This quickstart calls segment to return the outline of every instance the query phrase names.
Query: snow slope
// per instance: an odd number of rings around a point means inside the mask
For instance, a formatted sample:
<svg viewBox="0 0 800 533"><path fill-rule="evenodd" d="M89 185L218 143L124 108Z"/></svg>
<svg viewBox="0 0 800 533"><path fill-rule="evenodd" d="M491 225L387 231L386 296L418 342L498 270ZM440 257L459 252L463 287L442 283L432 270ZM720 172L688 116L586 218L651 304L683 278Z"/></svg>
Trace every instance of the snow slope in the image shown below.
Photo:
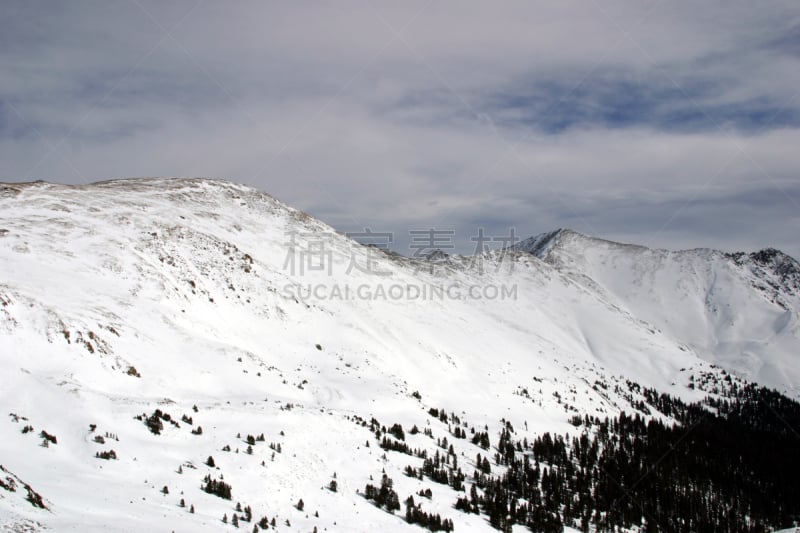
<svg viewBox="0 0 800 533"><path fill-rule="evenodd" d="M703 359L737 372L742 376L797 396L800 382L800 328L797 311L800 307L800 263L773 248L749 254L741 253L732 254L706 249L679 251L657 250L591 238L570 230L560 230L532 238L519 244L518 249L529 251L579 282L598 291L634 315L648 322L677 342L684 342Z"/></svg>
<svg viewBox="0 0 800 533"><path fill-rule="evenodd" d="M759 290L743 277L755 260L712 252L670 253L595 242L582 254L580 236L561 232L535 249L544 260L525 251L494 253L478 258L440 257L433 261L411 260L355 243L324 224L256 190L226 182L200 179L137 179L71 187L41 183L0 185L0 403L5 410L0 465L42 497L46 510L31 505L24 490L0 490L0 530L137 531L147 527L173 531L220 531L222 515L233 516L235 503L252 506L254 517L275 518L278 531L414 530L399 517L381 511L357 494L386 471L402 498L428 487L435 495L423 508L454 520L458 531L493 531L483 518L452 510L457 494L447 487L403 476L402 467L422 460L383 452L362 420L430 429L436 439L453 428L426 413L431 406L457 413L469 427L496 433L508 419L522 438L545 430L562 433L573 430L567 419L575 413L606 415L630 408L631 394L614 389L627 379L692 400L705 394L687 387L691 374L720 372L708 363L718 362L772 384L785 377L794 388L800 381L790 366L791 347L797 347L796 289ZM232 502L199 490L207 473L232 484ZM144 422L157 408L171 416L158 436L150 432ZM463 464L472 464L477 448L467 440L452 440ZM410 446L433 449L436 442L422 433L406 436ZM113 449L117 459L97 459L96 453ZM247 451L246 435L265 436ZM58 439L44 447L43 430ZM335 474L339 490L326 489Z"/></svg>

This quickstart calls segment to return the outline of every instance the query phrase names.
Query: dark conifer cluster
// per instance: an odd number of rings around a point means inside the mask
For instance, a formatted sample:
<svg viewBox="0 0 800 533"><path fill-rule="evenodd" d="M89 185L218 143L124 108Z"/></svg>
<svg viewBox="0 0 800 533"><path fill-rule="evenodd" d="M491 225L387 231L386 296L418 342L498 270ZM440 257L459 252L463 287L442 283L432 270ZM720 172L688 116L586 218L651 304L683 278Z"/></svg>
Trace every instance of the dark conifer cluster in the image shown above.
<svg viewBox="0 0 800 533"><path fill-rule="evenodd" d="M384 474L379 489L371 484L366 485L364 493L364 497L368 500L374 501L375 505L385 509L390 512L393 512L400 509L400 500L393 488L393 481Z"/></svg>
<svg viewBox="0 0 800 533"><path fill-rule="evenodd" d="M95 457L99 459L110 460L116 460L117 456L116 452L112 449L111 450L99 452L96 452Z"/></svg>
<svg viewBox="0 0 800 533"><path fill-rule="evenodd" d="M433 532L442 531L448 532L453 531L454 527L452 520L448 519L442 519L439 514L428 513L423 511L414 501L413 496L409 496L405 503L406 505L406 521L411 524L417 524Z"/></svg>
<svg viewBox="0 0 800 533"><path fill-rule="evenodd" d="M464 490L464 483L466 476L457 465L455 453L440 454L437 449L432 458L425 458L421 469L416 469L409 465L404 469L407 476L422 479L426 476L436 483L444 484L448 485L457 491Z"/></svg>
<svg viewBox="0 0 800 533"><path fill-rule="evenodd" d="M614 418L574 417L573 424L584 428L583 434L568 441L564 436L545 433L532 442L515 440L513 427L508 422L501 433L494 456L495 464L503 466L503 475L489 476L485 458L477 458L470 496L459 497L455 507L463 512L485 514L493 527L503 531L517 523L535 531L562 531L565 524L586 531L613 531L617 528L639 526L645 531L679 531L720 532L763 531L791 526L800 521L800 454L800 439L793 428L800 428L800 404L770 390L750 385L736 391L736 396L725 399L708 399L702 404L687 404L673 397L645 389L636 390L650 406L676 419L679 424L667 424L657 419L622 413ZM431 480L444 483L445 477L434 470Z"/></svg>
<svg viewBox="0 0 800 533"><path fill-rule="evenodd" d="M398 452L423 458L427 457L427 451L423 449L413 449L406 443L390 439L384 436L380 442L380 447L385 450Z"/></svg>
<svg viewBox="0 0 800 533"><path fill-rule="evenodd" d="M133 417L138 420L143 421L152 434L159 435L163 429L163 422L166 421L178 429L180 425L169 413L163 412L159 409L156 409L151 415L143 414Z"/></svg>
<svg viewBox="0 0 800 533"><path fill-rule="evenodd" d="M387 431L388 433L393 436L397 439L401 441L405 441L405 434L403 429L401 425L395 422Z"/></svg>
<svg viewBox="0 0 800 533"><path fill-rule="evenodd" d="M210 475L206 475L201 486L201 487L206 493L213 494L221 498L229 500L232 498L232 490L231 485L226 483L220 479L220 480L213 479Z"/></svg>
<svg viewBox="0 0 800 533"><path fill-rule="evenodd" d="M40 431L40 436L43 440L43 446L47 447L50 444L48 443L57 444L57 439L55 435L51 434L44 430Z"/></svg>

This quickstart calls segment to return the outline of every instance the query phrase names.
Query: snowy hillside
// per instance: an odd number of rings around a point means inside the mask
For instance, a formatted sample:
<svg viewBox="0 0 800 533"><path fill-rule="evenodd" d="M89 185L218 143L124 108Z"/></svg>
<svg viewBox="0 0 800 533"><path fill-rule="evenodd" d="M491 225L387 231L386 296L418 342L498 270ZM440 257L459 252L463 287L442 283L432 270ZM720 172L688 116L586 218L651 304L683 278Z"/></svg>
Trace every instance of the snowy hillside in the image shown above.
<svg viewBox="0 0 800 533"><path fill-rule="evenodd" d="M476 435L486 432L495 447L498 434L512 426L514 439L531 441L543 433L580 435L574 416L615 417L623 410L668 423L678 416L660 411L644 387L690 402L721 396L745 382L710 363L768 385L796 392L800 381L797 360L798 264L776 252L734 256L712 251L665 252L608 243L561 231L512 253L418 261L357 244L326 225L255 190L228 182L196 179L138 179L72 187L41 183L0 185L0 404L5 411L0 451L0 529L78 531L214 531L235 526L257 531L262 517L277 531L360 531L418 529L364 497L368 484L380 485L385 472L402 502L413 494L421 511L452 521L457 531L495 531L487 516L453 509L466 487L406 475L406 466L422 467L422 455L381 449L383 439L430 455L444 450L451 473L481 469L475 454L494 454ZM496 473L512 468L498 458Z"/></svg>
<svg viewBox="0 0 800 533"><path fill-rule="evenodd" d="M797 312L800 307L800 263L777 250L765 249L751 254L739 253L733 254L704 249L673 252L617 243L588 237L569 230L560 230L519 242L518 249L528 251L612 300L635 316L646 321L677 342L684 342L702 358L757 381L796 396L800 390L800 325Z"/></svg>

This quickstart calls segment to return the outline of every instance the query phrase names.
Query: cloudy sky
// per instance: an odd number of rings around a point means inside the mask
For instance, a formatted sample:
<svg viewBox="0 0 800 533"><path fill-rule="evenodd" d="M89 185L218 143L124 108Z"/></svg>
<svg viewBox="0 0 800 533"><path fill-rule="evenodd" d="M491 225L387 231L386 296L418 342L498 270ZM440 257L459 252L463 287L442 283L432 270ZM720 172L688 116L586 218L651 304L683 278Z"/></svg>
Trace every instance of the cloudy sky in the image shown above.
<svg viewBox="0 0 800 533"><path fill-rule="evenodd" d="M600 2L301 2L127 1L47 2L5 0L0 8L0 180L80 183L134 176L199 176L224 178L252 185L345 231L394 231L397 250L407 254L409 229L454 229L456 251L470 252L470 239L481 226L489 236L505 235L512 226L521 237L565 226L591 235L670 248L703 247L751 250L770 245L800 257L800 6L797 2Z"/></svg>

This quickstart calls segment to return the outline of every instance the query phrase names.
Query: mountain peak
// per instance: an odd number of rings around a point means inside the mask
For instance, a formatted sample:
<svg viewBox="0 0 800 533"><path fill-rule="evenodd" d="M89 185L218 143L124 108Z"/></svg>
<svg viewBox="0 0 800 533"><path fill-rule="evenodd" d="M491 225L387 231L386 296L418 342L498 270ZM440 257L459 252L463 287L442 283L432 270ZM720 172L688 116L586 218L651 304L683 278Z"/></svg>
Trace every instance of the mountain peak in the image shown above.
<svg viewBox="0 0 800 533"><path fill-rule="evenodd" d="M553 231L541 233L523 240L508 248L512 250L522 252L526 252L541 258L545 257L550 249L565 236L578 236L585 237L584 235L567 228L560 228Z"/></svg>
<svg viewBox="0 0 800 533"><path fill-rule="evenodd" d="M796 293L800 293L800 262L776 248L768 247L752 253L739 252L725 255L738 266L742 267L747 266L753 271L762 276L765 272L774 277L776 282L786 290Z"/></svg>
<svg viewBox="0 0 800 533"><path fill-rule="evenodd" d="M596 247L626 248L647 249L643 246L623 243L590 236L569 228L560 228L553 231L542 233L521 241L509 248L516 251L531 253L541 259L546 259L552 250L569 248L575 251L580 252L589 246Z"/></svg>

